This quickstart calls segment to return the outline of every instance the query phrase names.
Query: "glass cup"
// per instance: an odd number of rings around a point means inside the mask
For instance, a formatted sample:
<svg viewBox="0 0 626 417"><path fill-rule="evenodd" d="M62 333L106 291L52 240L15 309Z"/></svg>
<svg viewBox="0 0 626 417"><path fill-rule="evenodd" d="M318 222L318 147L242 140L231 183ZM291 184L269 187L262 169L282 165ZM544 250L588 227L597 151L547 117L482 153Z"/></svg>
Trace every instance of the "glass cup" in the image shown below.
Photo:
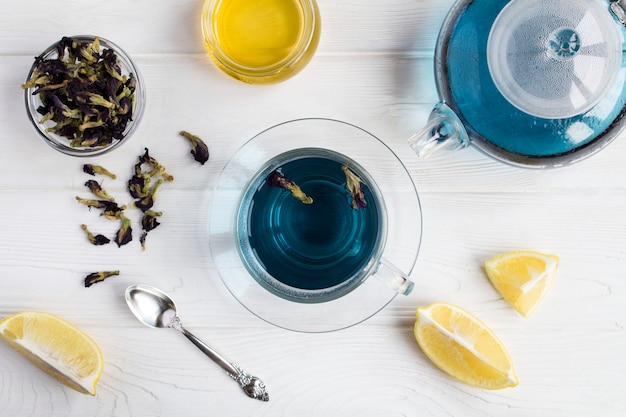
<svg viewBox="0 0 626 417"><path fill-rule="evenodd" d="M319 303L330 301L347 294L372 275L380 279L399 294L409 295L414 285L407 275L382 258L387 232L387 215L383 195L374 181L364 168L346 156L326 149L302 148L287 152L272 159L255 175L243 195L237 216L236 231L239 252L252 277L263 287L277 296L296 302ZM306 202L301 201L288 190L270 182L271 175L279 173L306 194ZM347 187L347 177L351 172L361 183L362 206L356 203Z"/></svg>
<svg viewBox="0 0 626 417"><path fill-rule="evenodd" d="M279 327L301 332L321 332L338 330L360 323L380 311L399 294L408 294L414 286L409 276L415 264L421 240L422 220L419 198L410 174L394 153L376 137L354 125L332 119L298 119L276 125L260 133L244 144L227 163L219 177L211 199L209 218L209 243L214 264L224 284L238 302L258 317ZM347 189L348 177L360 179L365 205L361 201L353 208L352 193ZM281 181L268 181L276 172L297 186L306 196L295 197L288 187L277 186Z"/></svg>
<svg viewBox="0 0 626 417"><path fill-rule="evenodd" d="M272 83L286 80L301 71L311 59L318 45L321 25L319 11L315 0L206 0L203 9L201 19L204 44L213 62L223 71L234 78L247 83L256 84Z"/></svg>

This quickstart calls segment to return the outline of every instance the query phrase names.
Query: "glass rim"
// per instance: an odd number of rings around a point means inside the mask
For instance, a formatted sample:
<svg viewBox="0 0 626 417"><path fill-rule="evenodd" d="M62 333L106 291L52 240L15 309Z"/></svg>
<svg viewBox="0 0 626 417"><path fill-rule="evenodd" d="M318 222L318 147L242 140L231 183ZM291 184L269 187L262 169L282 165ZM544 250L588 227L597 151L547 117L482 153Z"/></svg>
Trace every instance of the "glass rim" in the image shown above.
<svg viewBox="0 0 626 417"><path fill-rule="evenodd" d="M217 5L225 0L206 0L204 4L201 18L201 22L203 38L211 55L221 65L239 76L249 78L266 78L277 74L294 65L298 62L306 55L313 43L315 38L319 17L317 5L315 0L292 0L303 6L304 19L298 44L288 56L273 64L260 67L255 67L241 64L229 57L223 50L215 40L211 12Z"/></svg>
<svg viewBox="0 0 626 417"><path fill-rule="evenodd" d="M262 267L262 261L255 256L254 250L244 238L249 232L249 224L235 221L235 232L239 242L246 242L236 245L243 264L253 278L263 287L279 296L294 302L309 303L324 303L343 296L352 291L366 279L375 272L383 256L387 239L388 227L386 204L383 195L376 182L365 169L359 163L343 153L320 147L300 147L278 154L262 165L248 182L237 205L236 218L247 219L252 208L242 204L254 194L261 182L265 181L270 172L290 162L309 157L324 157L345 164L361 178L375 198L378 209L379 231L367 262L360 269L347 279L330 287L315 289L294 288L282 282L274 277ZM261 275L256 278L252 275Z"/></svg>

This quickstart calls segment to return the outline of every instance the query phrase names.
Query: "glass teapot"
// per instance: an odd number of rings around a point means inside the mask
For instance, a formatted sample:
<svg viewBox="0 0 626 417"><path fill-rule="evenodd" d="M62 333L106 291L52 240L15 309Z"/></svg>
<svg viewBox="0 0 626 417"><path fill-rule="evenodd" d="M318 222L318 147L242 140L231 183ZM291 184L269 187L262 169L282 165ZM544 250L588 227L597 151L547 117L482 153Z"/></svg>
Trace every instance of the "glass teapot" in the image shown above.
<svg viewBox="0 0 626 417"><path fill-rule="evenodd" d="M472 144L498 160L522 167L543 168L564 166L590 156L603 148L616 137L625 125L623 117L626 112L626 63L624 51L626 30L626 0L516 0L457 0L445 19L438 37L435 53L435 72L437 89L441 100L432 111L426 127L409 139L409 143L419 157L424 158L440 149L462 149Z"/></svg>

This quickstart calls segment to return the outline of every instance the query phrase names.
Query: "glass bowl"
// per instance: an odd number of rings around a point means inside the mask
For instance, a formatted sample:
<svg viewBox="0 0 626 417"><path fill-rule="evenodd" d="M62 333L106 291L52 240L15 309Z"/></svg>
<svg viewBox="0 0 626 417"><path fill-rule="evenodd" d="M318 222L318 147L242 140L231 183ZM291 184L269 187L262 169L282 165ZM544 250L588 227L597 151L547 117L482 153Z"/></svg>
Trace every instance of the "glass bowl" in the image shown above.
<svg viewBox="0 0 626 417"><path fill-rule="evenodd" d="M132 115L125 126L121 127L122 131L118 133L107 144L86 146L74 143L72 139L50 131L57 123L51 120L44 120L44 115L38 111L43 105L41 94L37 93L37 87L28 87L24 89L25 103L28 117L38 134L53 148L63 153L74 156L94 156L108 152L118 147L128 139L136 129L142 117L145 104L145 89L143 80L137 68L131 59L121 48L111 41L99 37L87 35L70 36L74 41L92 44L97 37L99 42L100 53L108 49L114 52L123 77L130 77L131 73L135 80L131 106ZM36 70L37 64L43 60L54 60L58 58L58 48L63 39L51 45L37 57L26 78L26 83L30 80ZM66 57L69 52L65 50Z"/></svg>
<svg viewBox="0 0 626 417"><path fill-rule="evenodd" d="M316 0L270 0L262 2L246 0L205 0L201 20L203 41L209 55L217 67L230 76L240 81L252 84L264 84L281 82L299 73L311 60L318 46L321 29L321 19Z"/></svg>

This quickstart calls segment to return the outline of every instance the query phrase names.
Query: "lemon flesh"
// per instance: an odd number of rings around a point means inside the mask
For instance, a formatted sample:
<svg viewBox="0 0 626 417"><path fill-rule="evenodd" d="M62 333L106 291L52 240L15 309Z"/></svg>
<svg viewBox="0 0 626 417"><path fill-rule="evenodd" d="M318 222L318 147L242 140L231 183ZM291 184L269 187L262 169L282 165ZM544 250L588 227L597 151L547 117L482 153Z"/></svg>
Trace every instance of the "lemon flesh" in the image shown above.
<svg viewBox="0 0 626 417"><path fill-rule="evenodd" d="M417 319L414 329L414 333L418 344L427 357L439 368L456 379L472 386L488 389L497 389L516 386L518 382L510 357L504 345L490 329L478 319L467 312L456 306L445 303L436 303L424 308L418 308L416 313Z"/></svg>
<svg viewBox="0 0 626 417"><path fill-rule="evenodd" d="M559 260L558 256L527 250L523 250L504 253L485 262L485 270L490 281L503 298L517 311L525 317L529 317L544 298L553 281L557 271Z"/></svg>
<svg viewBox="0 0 626 417"><path fill-rule="evenodd" d="M96 385L103 371L103 360L101 351L97 344L86 334L72 324L52 314L39 312L27 311L8 316L0 322L0 337L16 350L44 371L62 383L82 393L96 395Z"/></svg>

